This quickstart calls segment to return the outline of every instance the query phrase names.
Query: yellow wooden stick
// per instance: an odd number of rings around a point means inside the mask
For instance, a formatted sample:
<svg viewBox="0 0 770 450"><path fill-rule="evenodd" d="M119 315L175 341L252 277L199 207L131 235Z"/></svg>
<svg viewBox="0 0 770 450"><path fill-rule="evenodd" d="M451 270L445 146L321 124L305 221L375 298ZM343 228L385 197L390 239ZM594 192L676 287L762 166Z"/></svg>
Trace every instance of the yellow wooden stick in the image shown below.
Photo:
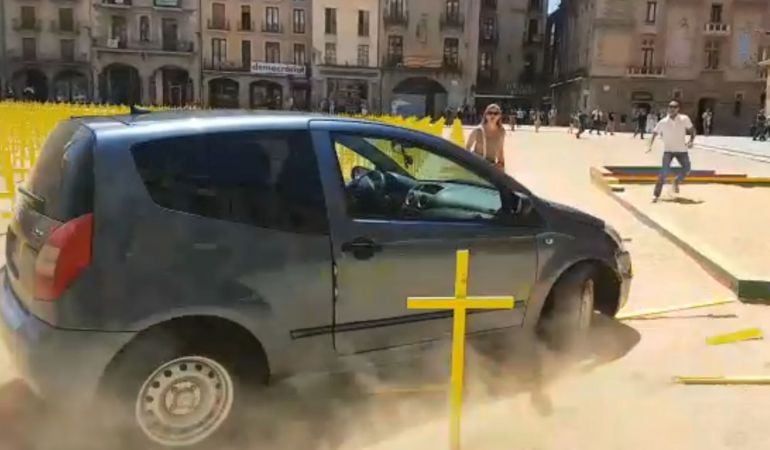
<svg viewBox="0 0 770 450"><path fill-rule="evenodd" d="M770 385L770 376L677 376L673 378L675 383L687 385Z"/></svg>
<svg viewBox="0 0 770 450"><path fill-rule="evenodd" d="M455 297L411 297L407 299L407 308L412 309L453 309L453 329L451 375L450 450L460 450L462 400L464 377L464 355L467 309L510 309L514 307L515 301L512 296L478 297L468 297L467 292L469 257L469 250L458 250L456 257Z"/></svg>
<svg viewBox="0 0 770 450"><path fill-rule="evenodd" d="M731 333L713 336L706 339L706 343L709 345L718 345L742 341L763 339L763 334L761 330L757 328L752 328Z"/></svg>
<svg viewBox="0 0 770 450"><path fill-rule="evenodd" d="M618 320L625 320L641 318L660 315L666 313L687 310L733 303L736 301L732 299L730 300L718 300L714 301L668 307L650 309L624 313L622 312L614 316Z"/></svg>

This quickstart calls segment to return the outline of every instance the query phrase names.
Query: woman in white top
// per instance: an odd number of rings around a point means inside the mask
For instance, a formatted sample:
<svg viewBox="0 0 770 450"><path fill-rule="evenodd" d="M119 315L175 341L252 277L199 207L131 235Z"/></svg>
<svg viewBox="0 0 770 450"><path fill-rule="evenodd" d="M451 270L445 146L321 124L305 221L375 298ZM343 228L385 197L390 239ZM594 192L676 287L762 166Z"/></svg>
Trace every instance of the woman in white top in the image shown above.
<svg viewBox="0 0 770 450"><path fill-rule="evenodd" d="M504 168L504 142L506 132L502 123L502 111L499 105L495 104L489 104L485 111L480 125L472 131L466 144L466 149L473 152L499 167Z"/></svg>

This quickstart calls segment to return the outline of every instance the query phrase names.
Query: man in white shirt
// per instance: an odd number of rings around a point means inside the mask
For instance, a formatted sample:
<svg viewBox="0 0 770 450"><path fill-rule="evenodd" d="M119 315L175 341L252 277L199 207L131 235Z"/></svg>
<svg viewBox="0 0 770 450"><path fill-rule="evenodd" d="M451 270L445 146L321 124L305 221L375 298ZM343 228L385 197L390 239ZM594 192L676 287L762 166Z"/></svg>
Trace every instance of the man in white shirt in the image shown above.
<svg viewBox="0 0 770 450"><path fill-rule="evenodd" d="M656 137L660 135L664 144L664 152L660 174L654 189L653 202L657 202L661 194L662 188L666 181L673 158L678 160L681 168L673 184L674 193L679 193L679 186L689 172L691 167L688 150L692 148L696 132L690 119L686 114L680 114L680 104L676 101L671 101L668 106L668 114L655 125L647 152L651 152ZM689 141L686 135L690 136Z"/></svg>

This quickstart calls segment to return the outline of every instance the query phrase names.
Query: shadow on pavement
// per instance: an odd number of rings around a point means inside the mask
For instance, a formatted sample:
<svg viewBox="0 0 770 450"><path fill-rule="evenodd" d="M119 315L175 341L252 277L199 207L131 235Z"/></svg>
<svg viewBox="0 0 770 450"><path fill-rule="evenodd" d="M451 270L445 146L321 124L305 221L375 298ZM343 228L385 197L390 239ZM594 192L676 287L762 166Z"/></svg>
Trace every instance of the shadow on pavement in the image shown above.
<svg viewBox="0 0 770 450"><path fill-rule="evenodd" d="M341 448L362 448L390 437L395 433L432 421L446 419L448 409L449 345L438 345L436 349L407 360L385 366L374 366L362 358L354 371L339 374L318 376L309 380L289 379L258 393L245 413L245 421L234 434L210 447L219 450L252 449L262 448L323 450ZM595 368L623 357L640 341L640 333L625 324L597 315L586 343L566 354L551 351L541 342L520 332L503 337L499 335L470 340L466 354L466 402L478 404L522 394L529 395L533 409L540 415L551 415L554 401L548 393L549 386L562 377L589 372ZM19 450L80 450L87 449L144 450L145 446L118 445L114 436L109 440L103 432L93 433L94 418L67 412L55 415L44 407L21 382L15 381L0 387L0 449Z"/></svg>
<svg viewBox="0 0 770 450"><path fill-rule="evenodd" d="M705 203L703 200L699 200L682 197L673 197L675 198L662 199L663 202L669 203L673 203L685 205L697 205Z"/></svg>

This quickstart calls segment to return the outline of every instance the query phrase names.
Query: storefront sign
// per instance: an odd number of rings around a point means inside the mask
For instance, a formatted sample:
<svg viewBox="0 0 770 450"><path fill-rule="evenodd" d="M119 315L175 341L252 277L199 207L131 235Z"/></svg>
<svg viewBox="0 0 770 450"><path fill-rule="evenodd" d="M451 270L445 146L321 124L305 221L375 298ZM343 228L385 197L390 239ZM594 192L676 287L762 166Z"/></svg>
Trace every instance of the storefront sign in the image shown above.
<svg viewBox="0 0 770 450"><path fill-rule="evenodd" d="M634 101L652 101L654 97L651 93L642 91L635 91L637 92L632 92L631 96L631 100Z"/></svg>
<svg viewBox="0 0 770 450"><path fill-rule="evenodd" d="M306 71L305 66L299 65L277 63L259 62L251 62L251 72L257 74L281 76L291 75L296 76L306 76Z"/></svg>
<svg viewBox="0 0 770 450"><path fill-rule="evenodd" d="M154 6L161 7L171 7L178 8L179 6L180 0L154 0Z"/></svg>

